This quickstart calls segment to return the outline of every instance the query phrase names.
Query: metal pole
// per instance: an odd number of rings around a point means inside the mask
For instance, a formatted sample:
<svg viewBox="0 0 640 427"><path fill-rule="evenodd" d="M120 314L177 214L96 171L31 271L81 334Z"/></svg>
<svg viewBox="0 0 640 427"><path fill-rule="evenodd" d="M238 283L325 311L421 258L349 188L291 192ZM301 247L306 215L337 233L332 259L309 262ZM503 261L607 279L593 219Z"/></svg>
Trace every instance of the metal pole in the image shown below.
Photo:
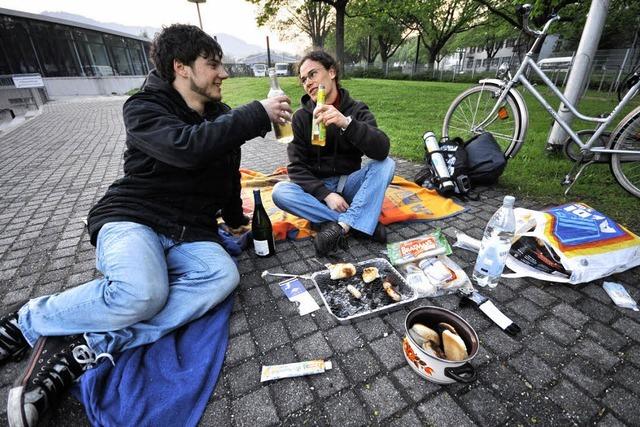
<svg viewBox="0 0 640 427"><path fill-rule="evenodd" d="M201 21L201 16L199 8L199 3L196 2L197 9L198 13L199 21L201 30L203 29L202 20Z"/></svg>
<svg viewBox="0 0 640 427"><path fill-rule="evenodd" d="M616 78L614 87L616 91L617 90L620 82L621 75L626 64L631 49L627 49L622 63Z"/></svg>
<svg viewBox="0 0 640 427"><path fill-rule="evenodd" d="M413 73L411 74L415 74L417 72L417 68L419 57L419 53L421 38L421 34L418 34L417 42L415 60L414 58Z"/></svg>
<svg viewBox="0 0 640 427"><path fill-rule="evenodd" d="M586 78L592 65L593 58L596 52L605 22L609 6L609 0L592 0L590 8L578 48L572 66L565 90L564 95L573 105L576 105L587 82ZM561 146L566 139L567 134L558 123L554 123L547 142L547 148L554 149ZM568 108L561 103L558 113L559 117L570 125L573 119L573 115Z"/></svg>
<svg viewBox="0 0 640 427"><path fill-rule="evenodd" d="M602 74L600 82L598 89L598 92L600 92L602 88L603 84L606 74L606 68L604 65L602 68Z"/></svg>
<svg viewBox="0 0 640 427"><path fill-rule="evenodd" d="M267 52L267 67L270 68L271 66L271 56L270 51L269 36L266 36Z"/></svg>

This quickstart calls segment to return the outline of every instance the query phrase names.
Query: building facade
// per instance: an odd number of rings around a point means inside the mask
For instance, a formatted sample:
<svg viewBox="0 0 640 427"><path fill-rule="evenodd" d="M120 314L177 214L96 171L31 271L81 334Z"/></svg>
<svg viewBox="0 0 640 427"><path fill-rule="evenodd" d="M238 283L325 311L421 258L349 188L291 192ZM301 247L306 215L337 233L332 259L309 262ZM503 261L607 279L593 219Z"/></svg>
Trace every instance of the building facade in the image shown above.
<svg viewBox="0 0 640 427"><path fill-rule="evenodd" d="M123 94L130 90L140 86L150 68L149 52L150 40L145 38L67 20L5 9L0 8L0 76L36 73L42 75L47 94L51 98L58 96Z"/></svg>

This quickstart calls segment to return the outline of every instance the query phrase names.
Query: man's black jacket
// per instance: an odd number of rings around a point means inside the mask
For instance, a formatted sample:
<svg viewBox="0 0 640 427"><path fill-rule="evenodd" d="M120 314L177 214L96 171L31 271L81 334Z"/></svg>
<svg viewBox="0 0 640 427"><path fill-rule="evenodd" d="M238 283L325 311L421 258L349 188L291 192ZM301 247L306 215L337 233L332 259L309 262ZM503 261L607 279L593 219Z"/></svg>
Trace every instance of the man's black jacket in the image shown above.
<svg viewBox="0 0 640 427"><path fill-rule="evenodd" d="M322 179L327 177L350 174L360 169L363 155L375 160L383 160L388 156L390 145L388 137L377 126L376 120L366 104L351 98L347 90L340 88L340 104L338 109L343 115L352 117L352 121L344 132L333 125L328 126L326 132L326 146L320 147L311 145L311 134L312 114L316 104L307 94L301 98L302 108L295 112L292 122L294 134L294 140L287 146L289 161L288 170L289 178L302 187L305 191L321 201L331 192L323 183Z"/></svg>
<svg viewBox="0 0 640 427"><path fill-rule="evenodd" d="M126 150L124 154L124 176L113 183L104 196L91 210L87 219L92 243L95 244L99 229L107 222L120 221L131 221L149 226L157 232L181 241L217 240L216 213L221 209L223 218L231 226L238 226L243 217L239 178L240 147L246 140L265 135L271 128L268 116L262 105L256 101L232 110L224 103L211 103L206 106L204 117L188 107L179 93L152 70L140 91L125 102L123 112L126 131Z"/></svg>

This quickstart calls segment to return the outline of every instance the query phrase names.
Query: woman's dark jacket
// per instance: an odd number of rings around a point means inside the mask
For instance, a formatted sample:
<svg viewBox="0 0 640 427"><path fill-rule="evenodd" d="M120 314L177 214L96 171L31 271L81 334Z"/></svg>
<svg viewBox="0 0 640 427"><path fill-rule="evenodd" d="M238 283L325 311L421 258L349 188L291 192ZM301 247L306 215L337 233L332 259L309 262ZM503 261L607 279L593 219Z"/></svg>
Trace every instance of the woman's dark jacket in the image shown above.
<svg viewBox="0 0 640 427"><path fill-rule="evenodd" d="M105 223L116 221L131 221L149 226L157 232L179 241L217 240L216 213L221 210L223 218L231 227L238 226L243 219L240 192L240 146L246 141L258 136L264 136L271 128L268 116L262 105L256 101L232 110L225 104L219 102L206 105L204 117L188 107L179 93L152 70L140 91L125 102L123 112L126 135L126 150L124 154L124 176L113 183L104 196L89 212L88 225L92 243L95 244L98 232Z"/></svg>
<svg viewBox="0 0 640 427"><path fill-rule="evenodd" d="M340 88L340 104L338 110L345 116L352 116L352 121L344 132L333 125L328 126L326 132L326 146L320 147L311 145L311 132L312 114L316 105L309 95L304 95L301 100L302 108L295 112L292 122L294 134L294 139L287 147L289 160L288 171L290 180L301 186L305 191L321 201L332 192L322 182L323 178L342 175L348 175L360 169L363 155L375 160L384 160L389 154L390 143L386 134L377 128L376 120L366 104L351 98L347 90Z"/></svg>

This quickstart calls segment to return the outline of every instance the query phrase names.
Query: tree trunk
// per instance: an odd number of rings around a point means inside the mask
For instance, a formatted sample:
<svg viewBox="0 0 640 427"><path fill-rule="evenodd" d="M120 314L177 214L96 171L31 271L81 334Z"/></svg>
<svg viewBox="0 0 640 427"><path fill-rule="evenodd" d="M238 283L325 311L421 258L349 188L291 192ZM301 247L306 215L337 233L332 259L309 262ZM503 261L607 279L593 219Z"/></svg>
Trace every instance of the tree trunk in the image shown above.
<svg viewBox="0 0 640 427"><path fill-rule="evenodd" d="M339 75L344 75L344 23L346 8L346 1L339 1L335 3L336 15L336 59L338 62L339 71Z"/></svg>

